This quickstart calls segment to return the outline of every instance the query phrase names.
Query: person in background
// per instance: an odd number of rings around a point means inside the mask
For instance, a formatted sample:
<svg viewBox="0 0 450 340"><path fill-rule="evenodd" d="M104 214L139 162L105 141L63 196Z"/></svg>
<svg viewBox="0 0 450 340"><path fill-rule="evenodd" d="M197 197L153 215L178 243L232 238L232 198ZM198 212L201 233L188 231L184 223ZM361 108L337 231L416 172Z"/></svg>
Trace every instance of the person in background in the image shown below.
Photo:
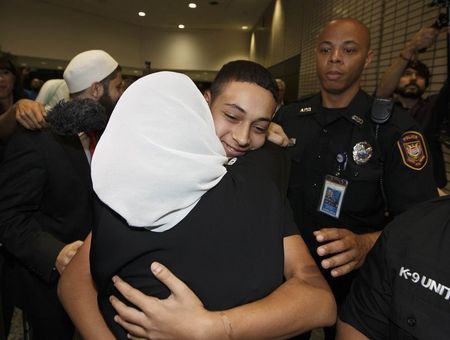
<svg viewBox="0 0 450 340"><path fill-rule="evenodd" d="M432 165L428 160L428 150L418 124L409 116L395 108L389 120L383 124L374 123L371 115L374 99L360 89L361 75L374 56L370 46L370 34L368 28L357 19L338 19L329 23L319 34L315 52L317 73L320 84L320 93L308 97L295 103L283 106L278 113L277 120L295 146L289 148L292 158L288 194L296 222L306 243L332 289L338 305L342 303L359 268L387 222L386 215L395 216L415 204L437 196L437 192L432 173ZM334 329L326 329L326 339L334 339Z"/></svg>
<svg viewBox="0 0 450 340"><path fill-rule="evenodd" d="M4 113L16 102L21 99L25 96L21 82L19 73L12 60L12 56L8 54L1 54L0 57L0 116Z"/></svg>
<svg viewBox="0 0 450 340"><path fill-rule="evenodd" d="M371 251L353 284L350 292L340 311L337 329L337 340L390 339L430 339L441 340L448 339L450 332L450 270L450 196L445 196L422 204L395 218L393 222L387 226Z"/></svg>
<svg viewBox="0 0 450 340"><path fill-rule="evenodd" d="M12 56L8 54L0 54L0 137L2 130L7 129L10 122L6 113L13 105L17 101L25 96L20 79L20 75L12 60ZM0 241L0 339L5 339L8 333L13 307L9 294L5 293L3 274L3 264L4 260L2 252L4 251ZM0 138L0 165L2 161L5 145L5 141Z"/></svg>
<svg viewBox="0 0 450 340"><path fill-rule="evenodd" d="M376 95L382 97L393 97L419 124L422 129L430 147L431 158L433 162L434 176L437 187L441 189L445 187L447 183L445 164L443 157L440 139L440 131L443 119L448 112L433 109L439 96L435 95L424 97L423 95L429 85L431 75L428 67L417 58L419 53L433 46L439 34L445 31L444 29L440 30L434 27L426 27L419 30L410 40L406 42L398 56L385 72L380 80ZM448 93L443 93L443 95L448 97Z"/></svg>
<svg viewBox="0 0 450 340"><path fill-rule="evenodd" d="M9 136L12 129L11 126L16 127L15 117L10 112L16 102L25 97L24 91L20 79L20 75L12 60L12 56L8 54L1 54L0 57L0 162L1 162L4 146L5 139Z"/></svg>
<svg viewBox="0 0 450 340"><path fill-rule="evenodd" d="M30 325L33 339L73 339L73 326L56 296L56 285L60 276L93 226L92 201L93 197L89 165L96 136L88 137L87 132L100 132L105 126L108 119L108 112L119 98L121 82L120 68L115 60L104 51L90 50L75 56L65 70L64 77L71 94L71 100L57 105L47 116L51 129L36 131L17 129L7 143L4 160L0 167L0 239L5 257L4 280L5 290L12 299L14 304L23 310ZM35 106L43 106L33 101L29 102Z"/></svg>
<svg viewBox="0 0 450 340"><path fill-rule="evenodd" d="M67 101L70 97L69 90L66 83L63 79L51 79L44 83L37 96L36 101L40 103L44 106L45 110L47 111L54 107L58 103L62 100Z"/></svg>
<svg viewBox="0 0 450 340"><path fill-rule="evenodd" d="M280 108L282 106L285 104L284 101L285 94L286 90L286 86L284 81L281 79L277 78L275 79L277 86L278 90L277 107L275 112L277 112Z"/></svg>
<svg viewBox="0 0 450 340"><path fill-rule="evenodd" d="M35 100L40 90L44 83L41 79L37 78L33 78L30 82L30 86L29 89L24 89L25 93L28 98L28 99Z"/></svg>

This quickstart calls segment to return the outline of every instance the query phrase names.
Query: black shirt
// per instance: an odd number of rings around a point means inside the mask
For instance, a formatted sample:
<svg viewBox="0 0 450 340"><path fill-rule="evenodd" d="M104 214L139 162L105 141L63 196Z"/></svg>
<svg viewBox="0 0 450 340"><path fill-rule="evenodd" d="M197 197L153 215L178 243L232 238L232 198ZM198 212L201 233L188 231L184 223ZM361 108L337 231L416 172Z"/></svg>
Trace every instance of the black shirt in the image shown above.
<svg viewBox="0 0 450 340"><path fill-rule="evenodd" d="M285 106L279 111L277 119L288 136L295 139L296 145L290 148L292 161L288 195L294 214L295 222L299 226L301 233L317 262L321 260L316 253L317 243L312 232L325 227L343 227L360 234L382 230L387 222L385 211L386 207L392 217L414 204L437 196L436 187L434 183L431 164L428 160L428 150L416 122L408 115L394 111L389 121L378 128L370 119L372 98L360 90L347 108L334 110L322 108L320 94L309 97L302 101ZM317 211L321 200L325 176L338 174L339 177L348 181L340 215L338 219ZM330 276L328 271L323 271L325 276L329 282L339 303L349 286L352 274L335 279ZM363 164L357 164L353 157L353 150L356 145L363 142L372 147L371 157ZM337 160L338 154L347 154L347 160L345 168ZM410 144L409 136L415 148L407 149Z"/></svg>
<svg viewBox="0 0 450 340"><path fill-rule="evenodd" d="M440 139L441 126L444 119L448 113L446 112L445 108L439 110L436 104L440 97L444 97L443 93L439 95L433 95L424 99L420 98L416 104L412 108L408 110L409 114L416 120L423 130L429 144L431 157L433 161L434 175L437 186L441 188L445 187L447 183L445 164L443 157Z"/></svg>
<svg viewBox="0 0 450 340"><path fill-rule="evenodd" d="M395 219L383 232L360 271L360 276L355 280L350 293L340 312L340 318L354 327L371 339L393 339L397 340L408 339L449 339L450 335L450 197L444 197L420 205Z"/></svg>
<svg viewBox="0 0 450 340"><path fill-rule="evenodd" d="M119 216L103 204L97 210L97 220L94 228L91 252L91 269L98 288L99 305L106 321L117 337L125 338L125 334L113 320L115 313L108 300L111 294L119 296L112 285L111 277L116 274L148 295L164 298L170 293L151 273L148 266L154 261L158 261L166 266L195 292L208 310L223 310L263 298L283 283L284 260L283 237L299 233L293 221L286 195L289 166L285 150L267 142L264 147L238 158L235 164L227 166L227 173L217 185L206 193L192 211L174 228L161 233L132 228Z"/></svg>

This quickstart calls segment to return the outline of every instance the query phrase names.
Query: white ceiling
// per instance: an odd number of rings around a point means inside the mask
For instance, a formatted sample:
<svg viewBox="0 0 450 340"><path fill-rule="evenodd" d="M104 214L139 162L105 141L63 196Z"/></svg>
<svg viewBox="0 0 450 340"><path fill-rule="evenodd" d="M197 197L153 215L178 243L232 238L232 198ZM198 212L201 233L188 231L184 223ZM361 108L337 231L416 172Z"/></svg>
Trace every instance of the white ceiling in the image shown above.
<svg viewBox="0 0 450 340"><path fill-rule="evenodd" d="M185 29L202 30L241 30L244 25L251 29L258 21L266 9L273 0L194 0L190 1L186 0L38 0L42 2L108 18L141 26L165 29L172 29L177 28L178 24L185 24ZM191 2L197 3L197 8L192 9L187 6ZM147 14L144 18L136 15L139 11L143 11Z"/></svg>
<svg viewBox="0 0 450 340"><path fill-rule="evenodd" d="M242 26L248 26L248 31L252 30L273 0L161 0L35 0L35 1L48 4L53 6L104 17L110 20L115 20L139 26L163 30L178 30L178 24L185 24L185 30L199 31L206 30L242 30ZM17 56L17 62L19 66L27 66L32 68L51 69L64 69L68 62L63 60L48 59L24 56ZM194 79L198 80L211 81L214 77L216 72L208 71L188 71L178 70L184 72ZM141 70L123 66L122 73L129 75L140 74ZM197 3L197 8L192 9L187 6L191 2ZM140 11L146 12L146 17L140 17L136 14ZM212 2L218 3L213 6Z"/></svg>

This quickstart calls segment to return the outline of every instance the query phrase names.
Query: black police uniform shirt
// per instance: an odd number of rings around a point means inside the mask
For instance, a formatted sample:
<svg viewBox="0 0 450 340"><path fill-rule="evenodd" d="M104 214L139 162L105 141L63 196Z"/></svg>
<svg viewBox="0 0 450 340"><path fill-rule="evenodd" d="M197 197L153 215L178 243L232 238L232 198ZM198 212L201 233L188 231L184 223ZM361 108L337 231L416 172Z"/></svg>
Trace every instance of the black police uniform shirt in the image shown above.
<svg viewBox="0 0 450 340"><path fill-rule="evenodd" d="M357 329L371 339L430 339L437 340L450 338L450 196L424 203L399 216L385 229L367 258L339 314L340 318Z"/></svg>
<svg viewBox="0 0 450 340"><path fill-rule="evenodd" d="M409 114L416 120L423 131L429 145L431 158L433 162L434 174L436 185L441 188L445 187L447 183L445 164L441 146L440 135L442 123L448 114L445 109L446 108L439 110L436 106L437 100L443 100L438 97L445 96L445 92L443 92L438 95L432 95L426 98L420 98L414 107L408 110Z"/></svg>
<svg viewBox="0 0 450 340"><path fill-rule="evenodd" d="M91 270L98 289L98 300L102 314L117 338L126 339L126 334L113 319L115 313L108 299L110 295L120 296L112 284L111 277L116 274L148 295L164 298L170 295L167 287L154 277L148 267L155 260L165 265L192 289L208 310L224 310L265 297L283 283L284 260L283 237L298 234L286 196L289 168L286 150L268 142L264 147L237 158L235 163L229 162L226 174L216 186L205 193L193 210L174 228L161 233L130 227L125 220L102 203L96 210L96 220L93 230L91 253Z"/></svg>
<svg viewBox="0 0 450 340"><path fill-rule="evenodd" d="M372 98L361 89L346 109L327 109L322 107L320 93L284 107L278 113L277 122L281 124L286 134L295 142L295 146L290 147L291 169L288 195L293 211L295 221L316 262L322 260L317 254L316 250L319 245L314 238L313 231L327 227L337 227L346 228L358 234L373 232L382 229L386 223L385 206L392 216L404 211L411 205L438 196L434 182L432 164L428 160L428 152L426 144L416 122L407 114L394 111L389 121L377 128L370 118ZM343 199L339 219L318 211L321 200L326 175L331 175L347 180L348 184ZM332 287L339 304L349 287L353 273L337 278L332 278L328 270L322 272ZM363 145L367 148L372 147L371 156L356 158L361 164L357 164L353 156L354 146Z"/></svg>

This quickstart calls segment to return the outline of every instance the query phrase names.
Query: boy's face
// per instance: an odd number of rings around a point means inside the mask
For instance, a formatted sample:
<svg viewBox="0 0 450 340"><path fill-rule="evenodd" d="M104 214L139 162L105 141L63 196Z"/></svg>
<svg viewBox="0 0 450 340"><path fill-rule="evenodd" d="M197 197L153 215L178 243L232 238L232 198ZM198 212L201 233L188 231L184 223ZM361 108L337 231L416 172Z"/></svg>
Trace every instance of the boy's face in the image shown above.
<svg viewBox="0 0 450 340"><path fill-rule="evenodd" d="M211 103L211 98L209 90L205 93L205 97L210 107L214 121L216 133L222 143L228 157L237 157L243 155L248 151L260 148L265 143L267 130L276 107L276 103L271 92L253 83L232 81L223 86L218 96Z"/></svg>

